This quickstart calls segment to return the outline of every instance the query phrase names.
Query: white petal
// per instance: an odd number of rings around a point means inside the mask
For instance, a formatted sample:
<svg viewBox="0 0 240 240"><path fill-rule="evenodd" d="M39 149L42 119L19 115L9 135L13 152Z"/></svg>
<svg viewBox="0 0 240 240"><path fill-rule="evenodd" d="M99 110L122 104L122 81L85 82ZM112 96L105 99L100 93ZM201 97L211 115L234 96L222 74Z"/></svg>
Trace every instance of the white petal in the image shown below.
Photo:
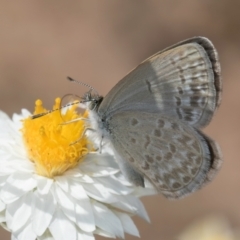
<svg viewBox="0 0 240 240"><path fill-rule="evenodd" d="M97 234L104 237L111 238L116 238L114 234L107 232L99 228L97 228L94 232L94 234Z"/></svg>
<svg viewBox="0 0 240 240"><path fill-rule="evenodd" d="M62 211L63 211L68 218L74 222L76 221L76 218L75 207L70 195L66 193L55 183L55 191L57 198L57 200L61 206Z"/></svg>
<svg viewBox="0 0 240 240"><path fill-rule="evenodd" d="M134 236L140 237L139 232L137 228L132 220L127 214L123 213L122 213L115 211L116 216L117 215L121 222L123 227L124 231L125 232Z"/></svg>
<svg viewBox="0 0 240 240"><path fill-rule="evenodd" d="M70 187L70 191L71 195L72 196L78 200L77 202L76 200L76 222L80 229L87 232L91 232L95 230L95 222L91 204L89 199L83 187L75 182L71 181Z"/></svg>
<svg viewBox="0 0 240 240"><path fill-rule="evenodd" d="M6 222L5 224L4 222L0 224L4 229L10 232L10 229L6 226Z"/></svg>
<svg viewBox="0 0 240 240"><path fill-rule="evenodd" d="M93 213L92 208L88 200L81 200L76 203L76 221L79 228L86 232L92 232L96 229L95 225L95 221Z"/></svg>
<svg viewBox="0 0 240 240"><path fill-rule="evenodd" d="M93 183L94 182L92 178L90 176L86 175L82 175L82 177L78 178L78 181L82 183L82 182L85 183Z"/></svg>
<svg viewBox="0 0 240 240"><path fill-rule="evenodd" d="M124 176L121 172L119 172L113 176L112 177L118 181L119 181L124 185L129 187L133 187L133 183L132 185Z"/></svg>
<svg viewBox="0 0 240 240"><path fill-rule="evenodd" d="M81 164L81 170L83 166L83 169L88 169L89 166L96 166L109 167L117 169L119 169L119 168L112 155L104 153L101 154L97 153L90 153L92 154L88 154L84 161ZM92 167L91 169L93 169Z"/></svg>
<svg viewBox="0 0 240 240"><path fill-rule="evenodd" d="M5 112L1 111L0 112L0 120L2 121L6 121L10 120L10 118Z"/></svg>
<svg viewBox="0 0 240 240"><path fill-rule="evenodd" d="M77 240L77 233L75 225L65 216L61 210L62 209L57 209L54 215L53 220L49 227L49 229L54 239L55 240Z"/></svg>
<svg viewBox="0 0 240 240"><path fill-rule="evenodd" d="M156 195L158 193L156 189L154 188L149 188L145 187L147 188L137 187L134 189L134 195L139 198L145 196Z"/></svg>
<svg viewBox="0 0 240 240"><path fill-rule="evenodd" d="M19 240L12 234L11 236L11 240Z"/></svg>
<svg viewBox="0 0 240 240"><path fill-rule="evenodd" d="M95 240L95 238L92 233L86 233L78 231L77 236L77 240Z"/></svg>
<svg viewBox="0 0 240 240"><path fill-rule="evenodd" d="M2 212L6 207L5 203L3 203L0 199L0 212Z"/></svg>
<svg viewBox="0 0 240 240"><path fill-rule="evenodd" d="M14 214L18 211L19 207L20 206L21 206L24 200L24 197L26 196L23 196L19 198L15 201L7 205L6 210L6 220L7 226L10 230L12 227L12 223L14 220Z"/></svg>
<svg viewBox="0 0 240 240"><path fill-rule="evenodd" d="M36 178L37 183L38 191L40 194L48 194L52 186L53 182L53 180L48 178L37 175Z"/></svg>
<svg viewBox="0 0 240 240"><path fill-rule="evenodd" d="M68 192L69 187L67 179L65 176L57 176L56 178L55 176L56 183L66 192Z"/></svg>
<svg viewBox="0 0 240 240"><path fill-rule="evenodd" d="M103 178L98 178L97 181L103 185L107 190L108 191L115 194L120 194L125 195L130 193L133 192L133 189L127 187L122 184L118 181L110 177L101 177Z"/></svg>
<svg viewBox="0 0 240 240"><path fill-rule="evenodd" d="M121 222L116 215L105 206L104 205L97 202L93 202L93 209L96 222L96 225L107 232L111 233L118 237L123 238L124 238L124 234Z"/></svg>
<svg viewBox="0 0 240 240"><path fill-rule="evenodd" d="M11 165L16 167L13 168L18 171L29 173L31 174L35 172L35 167L34 163L30 162L29 159L25 159L25 158L23 159L19 157L14 157L16 158L15 162L15 164L12 160Z"/></svg>
<svg viewBox="0 0 240 240"><path fill-rule="evenodd" d="M6 183L3 187L1 193L1 197L3 202L8 203L10 203L14 201L23 195L27 192L31 190L35 187L36 187L36 180L31 176L33 175L25 173L19 172L12 174L8 179Z"/></svg>
<svg viewBox="0 0 240 240"><path fill-rule="evenodd" d="M112 203L118 201L115 196L107 191L106 190L102 184L93 184L95 185L90 184L86 184L82 183L82 185L84 188L87 195L94 199L99 200L97 201L108 203Z"/></svg>
<svg viewBox="0 0 240 240"><path fill-rule="evenodd" d="M24 226L25 227L21 229L16 232L14 232L13 231L12 236L14 236L16 240L35 240L37 236L35 236L37 235L33 232L31 222L29 222L28 225Z"/></svg>
<svg viewBox="0 0 240 240"><path fill-rule="evenodd" d="M43 235L38 237L37 240L54 240L54 238L53 238L51 233L50 233L48 229Z"/></svg>
<svg viewBox="0 0 240 240"><path fill-rule="evenodd" d="M3 212L0 212L0 223L2 223L6 222L5 211L1 211Z"/></svg>
<svg viewBox="0 0 240 240"><path fill-rule="evenodd" d="M22 120L32 115L31 114L27 109L22 109L21 114L18 114L14 113L12 117L12 121L13 121L15 125L20 125L21 128L22 126ZM17 129L19 129L18 127Z"/></svg>
<svg viewBox="0 0 240 240"><path fill-rule="evenodd" d="M113 175L118 172L119 172L119 169L117 169L109 167L103 167L99 166L93 169L96 171L91 173L91 177L101 177L106 176Z"/></svg>
<svg viewBox="0 0 240 240"><path fill-rule="evenodd" d="M115 165L117 164L111 164L114 162L113 157L108 154L104 154L105 157L104 158L102 154L89 154L86 158L84 162L79 166L80 168L83 172L88 174L93 177L106 176L112 175L118 172L119 172L119 168Z"/></svg>
<svg viewBox="0 0 240 240"><path fill-rule="evenodd" d="M20 156L16 156L10 155L12 156L6 156L9 158L3 163L1 163L1 168L0 173L3 174L9 174L13 173L17 171L21 171L22 172L25 174L33 173L35 171L34 169L34 165L30 161L19 157ZM25 173L23 172L27 172Z"/></svg>
<svg viewBox="0 0 240 240"><path fill-rule="evenodd" d="M27 109L22 109L21 113L22 117L22 118L26 118L32 115Z"/></svg>
<svg viewBox="0 0 240 240"><path fill-rule="evenodd" d="M11 175L14 171L15 173L15 169L13 167L11 162L7 159L6 158L6 162L4 159L4 162L0 162L0 175L2 176L6 175L5 176L9 177L9 175Z"/></svg>
<svg viewBox="0 0 240 240"><path fill-rule="evenodd" d="M40 236L45 232L51 221L54 213L55 211L55 201L50 191L47 195L42 195L35 192L33 196L32 213L32 223L33 229L37 236Z"/></svg>
<svg viewBox="0 0 240 240"><path fill-rule="evenodd" d="M64 175L64 176L69 177L79 177L83 176L82 172L81 174L78 168L73 168L75 169L71 169L65 172Z"/></svg>
<svg viewBox="0 0 240 240"><path fill-rule="evenodd" d="M31 213L31 212L32 192L27 193L29 194L24 195L21 199L21 203L18 207L18 208L15 212L13 216L11 225L11 229L13 232L17 231L24 226L29 219L30 219ZM9 209L8 207L8 211L12 211Z"/></svg>
<svg viewBox="0 0 240 240"><path fill-rule="evenodd" d="M78 183L77 182L72 180L71 182L70 180L70 190L71 196L72 196L77 199L80 200L85 199L89 199L87 195L85 190L84 190L83 186L82 186Z"/></svg>
<svg viewBox="0 0 240 240"><path fill-rule="evenodd" d="M131 195L123 196L119 195L118 198L118 202L111 204L114 206L125 211L132 212L130 213L136 214L144 219L149 222L150 222L150 220L146 211L141 201L136 197Z"/></svg>

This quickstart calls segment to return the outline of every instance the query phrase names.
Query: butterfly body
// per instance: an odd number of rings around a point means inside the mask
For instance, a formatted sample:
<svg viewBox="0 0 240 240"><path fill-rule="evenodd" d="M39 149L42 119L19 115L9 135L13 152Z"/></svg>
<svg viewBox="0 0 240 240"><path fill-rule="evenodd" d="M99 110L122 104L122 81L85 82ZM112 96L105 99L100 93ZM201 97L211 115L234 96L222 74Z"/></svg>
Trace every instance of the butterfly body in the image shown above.
<svg viewBox="0 0 240 240"><path fill-rule="evenodd" d="M117 161L123 173L129 181L136 185L144 186L144 178L148 179L155 187L159 191L169 198L180 198L200 188L212 179L220 167L222 162L220 149L214 141L201 132L200 128L206 126L210 121L221 100L221 89L220 66L215 48L207 38L197 37L179 43L160 52L147 59L114 86L105 98L97 96L93 97L89 104L90 120L92 128L96 129L100 137L109 142L114 150Z"/></svg>

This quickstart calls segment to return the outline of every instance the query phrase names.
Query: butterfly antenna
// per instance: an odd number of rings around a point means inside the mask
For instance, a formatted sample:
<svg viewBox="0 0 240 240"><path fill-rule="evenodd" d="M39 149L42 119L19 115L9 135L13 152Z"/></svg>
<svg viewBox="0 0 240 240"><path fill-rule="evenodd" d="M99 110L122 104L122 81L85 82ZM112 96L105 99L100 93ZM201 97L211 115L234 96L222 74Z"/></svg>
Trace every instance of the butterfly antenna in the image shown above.
<svg viewBox="0 0 240 240"><path fill-rule="evenodd" d="M51 110L38 114L33 115L32 114L31 119L35 119L46 115L56 111L58 111L66 107L67 107L77 104L86 102L84 101L78 101L76 102L70 103L63 106L62 107Z"/></svg>
<svg viewBox="0 0 240 240"><path fill-rule="evenodd" d="M99 95L96 89L95 89L91 86L90 85L83 82L78 81L68 76L67 78L68 80L76 83L84 86L90 89L91 92L93 90L97 95L98 97Z"/></svg>

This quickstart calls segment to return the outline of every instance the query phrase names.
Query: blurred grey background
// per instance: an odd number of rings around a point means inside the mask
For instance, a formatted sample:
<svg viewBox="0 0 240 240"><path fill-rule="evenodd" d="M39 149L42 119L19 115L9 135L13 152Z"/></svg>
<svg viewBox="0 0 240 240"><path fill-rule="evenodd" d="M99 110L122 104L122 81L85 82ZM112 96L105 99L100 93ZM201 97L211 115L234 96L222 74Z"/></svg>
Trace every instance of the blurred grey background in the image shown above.
<svg viewBox="0 0 240 240"><path fill-rule="evenodd" d="M162 196L146 197L143 201L151 219L151 225L135 216L134 220L141 234L141 239L162 240L174 239L184 229L191 223L210 214L215 214L226 217L233 228L240 228L240 76L240 1L228 0L184 0L180 1L146 0L96 0L66 1L62 0L42 1L14 1L0 0L0 109L11 115L15 112L19 113L23 107L33 111L35 100L39 98L43 100L47 108L51 108L56 97L61 97L75 89L80 96L87 90L83 87L72 84L65 79L67 75L94 86L103 96L124 76L139 63L152 54L172 44L193 36L206 36L212 40L219 52L222 69L224 88L222 104L215 117L205 132L218 141L222 149L225 161L222 170L212 183L200 191L179 201L169 201ZM0 233L0 240L9 240L11 235L1 228ZM138 238L127 235L126 239L130 240ZM104 239L99 236L95 239Z"/></svg>

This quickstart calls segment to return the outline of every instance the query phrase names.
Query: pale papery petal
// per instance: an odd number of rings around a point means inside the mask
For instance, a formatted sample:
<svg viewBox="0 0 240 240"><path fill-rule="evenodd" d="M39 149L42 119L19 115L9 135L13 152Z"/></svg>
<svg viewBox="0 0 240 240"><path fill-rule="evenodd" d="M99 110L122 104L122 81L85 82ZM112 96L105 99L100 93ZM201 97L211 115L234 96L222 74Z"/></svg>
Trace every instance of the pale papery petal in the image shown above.
<svg viewBox="0 0 240 240"><path fill-rule="evenodd" d="M6 222L6 220L5 211L1 211L0 214L0 223L4 223ZM1 225L2 225L3 224L1 224Z"/></svg>
<svg viewBox="0 0 240 240"><path fill-rule="evenodd" d="M76 180L79 181L81 183L87 183L91 184L95 181L92 179L93 178L89 176L85 174L80 178Z"/></svg>
<svg viewBox="0 0 240 240"><path fill-rule="evenodd" d="M82 182L82 185L86 192L88 196L90 196L92 198L101 202L104 202L109 204L117 201L116 197L112 194L106 191L106 190L102 184L93 184L95 185L89 184L83 184Z"/></svg>
<svg viewBox="0 0 240 240"><path fill-rule="evenodd" d="M81 163L81 169L89 174L90 173L92 172L95 173L94 169L99 166L100 167L113 168L119 170L119 168L115 161L113 159L111 155L105 153L100 154L96 153L91 153L93 154L88 155L86 160Z"/></svg>
<svg viewBox="0 0 240 240"><path fill-rule="evenodd" d="M124 233L121 222L116 215L105 206L102 204L98 202L92 202L94 215L95 217L96 222L96 226L97 226L102 229L113 234L118 237L123 238L124 238Z"/></svg>
<svg viewBox="0 0 240 240"><path fill-rule="evenodd" d="M70 178L79 178L83 176L83 175L79 170L78 168L73 168L75 169L71 169L65 172L64 175L65 177Z"/></svg>
<svg viewBox="0 0 240 240"><path fill-rule="evenodd" d="M68 182L66 177L62 176L58 176L54 178L57 184L66 192L70 191L69 190L69 187Z"/></svg>
<svg viewBox="0 0 240 240"><path fill-rule="evenodd" d="M141 201L137 198L131 195L125 196L123 196L119 195L118 198L119 201L116 203L111 204L116 207L125 211L128 211L134 214L136 214L144 219L149 222L150 222L150 220L146 211Z"/></svg>
<svg viewBox="0 0 240 240"><path fill-rule="evenodd" d="M79 200L83 200L87 199L88 200L89 198L85 190L82 185L78 184L79 183L73 180L71 180L70 183L70 190L69 188L71 195L72 196L77 199Z"/></svg>
<svg viewBox="0 0 240 240"><path fill-rule="evenodd" d="M133 221L129 215L127 215L127 214L115 211L116 216L117 215L121 222L123 227L124 231L125 232L134 236L140 237L139 232Z"/></svg>
<svg viewBox="0 0 240 240"><path fill-rule="evenodd" d="M26 191L19 190L19 189L14 187L14 186L9 184L5 184L3 188L2 189L1 193L2 197L1 195L2 200L5 204L9 204L17 200L26 193L24 192Z"/></svg>
<svg viewBox="0 0 240 240"><path fill-rule="evenodd" d="M45 232L49 225L51 221L56 208L56 202L51 192L47 194L43 195L36 192L35 191L33 196L32 213L32 225L34 232L38 235L36 236L40 236Z"/></svg>
<svg viewBox="0 0 240 240"><path fill-rule="evenodd" d="M100 155L101 156L100 159L96 160L96 154L91 154L81 165L81 170L84 174L84 172L93 177L96 177L107 176L115 174L120 171L119 170L119 169L114 162L112 158L111 157L111 162L109 165L109 157L108 155L107 158L105 153L104 156L107 159L101 160L103 157L103 156Z"/></svg>
<svg viewBox="0 0 240 240"><path fill-rule="evenodd" d="M115 240L116 236L114 234L107 232L99 228L97 228L94 232L94 233L104 237L110 238L114 238Z"/></svg>
<svg viewBox="0 0 240 240"><path fill-rule="evenodd" d="M70 187L70 191L71 195L79 201L76 201L75 205L76 209L76 220L78 227L84 231L89 232L96 230L95 229L95 222L91 204L90 201L90 200L82 186L75 183L76 182L71 182Z"/></svg>
<svg viewBox="0 0 240 240"><path fill-rule="evenodd" d="M32 175L32 174L35 170L34 164L28 160L27 162L25 159L20 159L16 157L15 158L14 160L10 162L9 160L10 165L11 163L12 169L15 172L19 171L17 172L22 172L27 174Z"/></svg>
<svg viewBox="0 0 240 240"><path fill-rule="evenodd" d="M156 191L153 187L151 188L144 188L144 189L140 187L136 187L134 190L133 195L138 196L136 197L140 198L144 196L147 196L154 195L158 194L157 189Z"/></svg>
<svg viewBox="0 0 240 240"><path fill-rule="evenodd" d="M12 236L14 236L16 240L35 240L37 237L32 228L32 225L30 221L29 220L28 224L27 224L21 229L19 229L19 230L12 233Z"/></svg>
<svg viewBox="0 0 240 240"><path fill-rule="evenodd" d="M14 173L8 178L6 183L3 187L1 193L1 197L2 201L6 203L10 203L14 201L23 195L27 192L31 190L35 187L36 187L36 180L31 176L33 175L25 173L19 172L15 172L17 173Z"/></svg>
<svg viewBox="0 0 240 240"><path fill-rule="evenodd" d="M119 172L119 169L112 168L110 167L105 167L99 166L95 168L95 171L97 172L93 173L92 171L91 176L92 177L102 177L117 174L115 173Z"/></svg>
<svg viewBox="0 0 240 240"><path fill-rule="evenodd" d="M0 212L1 212L6 208L6 204L4 203L0 200Z"/></svg>
<svg viewBox="0 0 240 240"><path fill-rule="evenodd" d="M51 179L41 176L38 175L34 178L36 178L37 184L37 188L39 193L45 195L43 194L48 194L53 184L53 179Z"/></svg>
<svg viewBox="0 0 240 240"><path fill-rule="evenodd" d="M10 117L4 112L0 110L0 124L2 122L11 121Z"/></svg>
<svg viewBox="0 0 240 240"><path fill-rule="evenodd" d="M49 229L54 239L55 240L77 240L77 232L76 228L72 222L65 216L61 209L57 209L54 215L53 220L49 227Z"/></svg>
<svg viewBox="0 0 240 240"><path fill-rule="evenodd" d="M131 188L132 186L132 185L124 176L121 172L119 172L117 173L111 177L118 181L122 183L123 185Z"/></svg>
<svg viewBox="0 0 240 240"><path fill-rule="evenodd" d="M38 236L37 240L55 240L49 230L47 230L43 235L39 236Z"/></svg>
<svg viewBox="0 0 240 240"><path fill-rule="evenodd" d="M19 240L12 234L11 236L11 240Z"/></svg>
<svg viewBox="0 0 240 240"><path fill-rule="evenodd" d="M75 222L76 220L75 206L74 203L69 195L60 188L56 186L58 185L55 182L55 189L56 197L58 202L61 207L61 208L64 213L71 221Z"/></svg>
<svg viewBox="0 0 240 240"><path fill-rule="evenodd" d="M21 110L21 116L22 114L23 118L26 118L32 115L32 113L28 110L24 108Z"/></svg>
<svg viewBox="0 0 240 240"><path fill-rule="evenodd" d="M95 240L95 238L92 233L87 233L78 231L77 235L77 239L80 240Z"/></svg>
<svg viewBox="0 0 240 240"><path fill-rule="evenodd" d="M16 166L13 164L18 164L22 162L17 160L11 161L10 162L7 158L6 160L4 159L5 160L1 159L3 160L0 163L0 175L9 175L7 176L11 175L11 174L16 172L16 170L14 166Z"/></svg>
<svg viewBox="0 0 240 240"><path fill-rule="evenodd" d="M21 204L15 212L13 216L12 224L11 225L11 229L13 232L17 231L24 226L26 222L30 219L31 214L32 194L34 193L30 192L29 192L21 198Z"/></svg>
<svg viewBox="0 0 240 240"><path fill-rule="evenodd" d="M82 200L77 202L76 205L76 209L75 207L76 213L76 222L79 228L86 232L92 232L96 229L95 225L95 221L93 212L92 207L89 201L87 200Z"/></svg>
<svg viewBox="0 0 240 240"><path fill-rule="evenodd" d="M14 113L12 117L12 121L16 124L18 123L21 124L22 127L22 119L28 118L28 117L32 115L27 109L22 109L21 112L21 114L18 114Z"/></svg>
<svg viewBox="0 0 240 240"><path fill-rule="evenodd" d="M10 214L12 213L8 210L11 210L12 206L10 205L17 203L16 206L17 208L18 206L18 201L15 202L11 204L7 205L5 212L5 215L6 225L8 229L11 229L11 225L13 217L12 218L13 214L14 213Z"/></svg>
<svg viewBox="0 0 240 240"><path fill-rule="evenodd" d="M6 205L6 223L8 228L11 229L12 229L12 225L14 220L14 218L13 218L16 212L18 211L19 207L20 206L22 205L25 199L25 196L23 196L19 198L15 201Z"/></svg>
<svg viewBox="0 0 240 240"><path fill-rule="evenodd" d="M101 177L103 178L98 178L97 181L103 185L105 187L106 191L110 192L110 193L126 195L131 193L132 191L133 193L133 189L127 187L122 184L118 181L110 177Z"/></svg>

